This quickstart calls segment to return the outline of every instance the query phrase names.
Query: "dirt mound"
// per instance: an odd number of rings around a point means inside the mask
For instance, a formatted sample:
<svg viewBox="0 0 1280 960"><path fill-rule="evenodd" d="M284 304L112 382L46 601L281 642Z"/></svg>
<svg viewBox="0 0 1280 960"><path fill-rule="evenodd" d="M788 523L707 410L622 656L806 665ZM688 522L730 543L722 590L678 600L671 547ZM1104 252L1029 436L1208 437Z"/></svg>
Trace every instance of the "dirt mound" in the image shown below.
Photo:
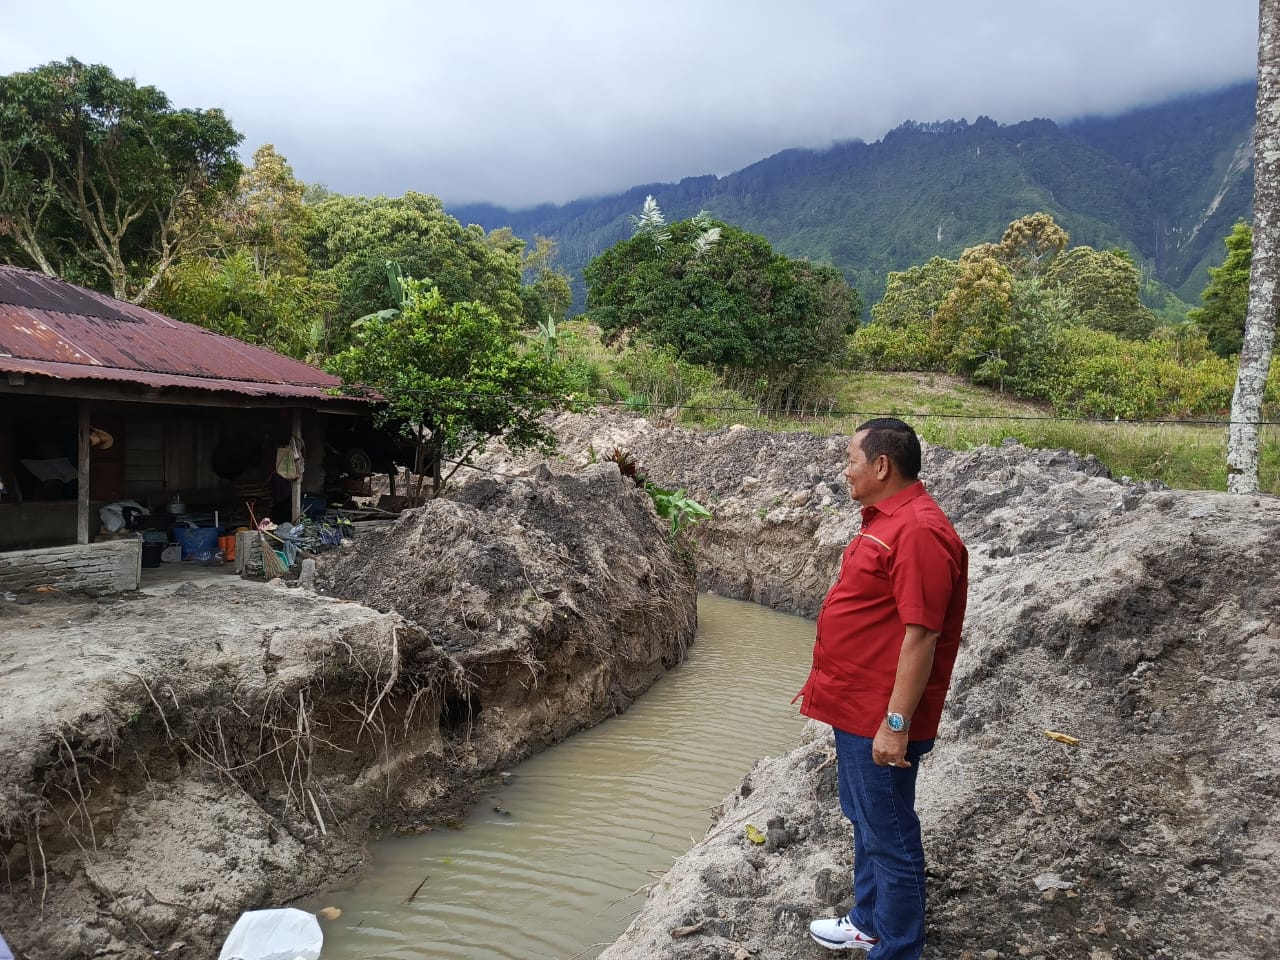
<svg viewBox="0 0 1280 960"><path fill-rule="evenodd" d="M358 869L369 833L454 818L491 774L538 748L624 708L692 642L695 619L693 578L645 496L608 464L576 477L553 477L546 469L516 481L478 479L320 566L327 589L365 600L383 610L305 591L233 580L202 588L186 584L170 595L108 600L45 599L26 605L0 603L4 640L0 658L0 910L5 936L23 960L212 956L241 910L296 900Z"/></svg>
<svg viewBox="0 0 1280 960"><path fill-rule="evenodd" d="M401 617L297 591L234 580L200 588L185 584L171 596L92 600L51 599L3 610L5 642L0 680L0 850L6 869L0 900L6 936L19 955L34 960L96 956L208 955L241 909L295 898L358 864L367 815L398 794L394 785L411 757L440 757L442 744L435 718L442 707L441 692L458 672L455 664ZM392 662L398 656L417 663L403 690L377 701ZM412 713L403 709L412 693L420 693Z"/></svg>
<svg viewBox="0 0 1280 960"><path fill-rule="evenodd" d="M696 613L692 566L661 533L651 500L611 464L601 464L576 475L554 473L542 464L524 478L476 476L445 498L403 514L394 527L366 539L323 567L316 583L322 591L399 613L422 627L436 644L458 660L468 680L449 708L470 727L470 749L481 759L487 750L518 757L625 708L662 673L681 658L695 631Z"/></svg>
<svg viewBox="0 0 1280 960"><path fill-rule="evenodd" d="M963 452L926 450L924 478L969 544L973 564L966 637L937 748L922 768L919 791L930 869L930 957L1037 958L1274 957L1278 949L1280 805L1280 574L1272 558L1280 535L1280 504L1276 500L1174 491L1113 480L1095 459L1010 445ZM656 886L643 913L603 958L828 955L803 936L809 918L849 908L850 844L837 804L829 734L815 725L809 743L788 757L762 761L729 800L708 836ZM741 429L701 434L615 417L561 421L569 458L617 444L634 452L661 483L686 486L717 513L697 530L705 586L811 615L835 574L841 549L859 522L839 480L847 438L765 434ZM768 832L763 847L744 836L746 822ZM1048 738L1045 730L1079 738L1075 746Z"/></svg>
<svg viewBox="0 0 1280 960"><path fill-rule="evenodd" d="M564 414L554 420L562 460L582 464L620 448L634 455L659 485L683 488L713 510L715 519L697 526L699 588L813 617L837 570L841 553L861 521L842 478L848 436L821 437L805 433L778 434L738 427L704 432L658 425L636 416ZM1040 550L1069 532L1043 495L1049 489L1111 475L1101 462L1066 451L1036 451L1013 444L959 453L926 445L923 472L932 491L969 544L995 539L998 550L1016 552L1024 544ZM536 459L508 457L498 450L485 459L486 466L508 470L529 469ZM1149 491L1145 485L1129 485L1114 498L1128 503ZM1099 508L1094 495L1078 512L1113 508L1111 500ZM1073 494L1061 493L1066 507L1072 506Z"/></svg>

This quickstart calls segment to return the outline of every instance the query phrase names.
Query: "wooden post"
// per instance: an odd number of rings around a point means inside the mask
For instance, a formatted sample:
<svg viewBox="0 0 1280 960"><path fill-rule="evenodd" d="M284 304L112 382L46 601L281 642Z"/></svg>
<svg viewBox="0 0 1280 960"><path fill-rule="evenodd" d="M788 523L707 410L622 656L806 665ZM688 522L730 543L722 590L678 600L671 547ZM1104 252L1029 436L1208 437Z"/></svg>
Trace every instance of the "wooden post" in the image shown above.
<svg viewBox="0 0 1280 960"><path fill-rule="evenodd" d="M77 544L89 544L90 482L90 416L89 401L81 399L78 406L78 445Z"/></svg>
<svg viewBox="0 0 1280 960"><path fill-rule="evenodd" d="M291 519L296 521L302 514L302 496L303 466L304 460L300 456L298 464L297 476L291 480ZM302 452L303 448L301 425L301 411L298 407L291 410L292 416L291 441L295 451Z"/></svg>

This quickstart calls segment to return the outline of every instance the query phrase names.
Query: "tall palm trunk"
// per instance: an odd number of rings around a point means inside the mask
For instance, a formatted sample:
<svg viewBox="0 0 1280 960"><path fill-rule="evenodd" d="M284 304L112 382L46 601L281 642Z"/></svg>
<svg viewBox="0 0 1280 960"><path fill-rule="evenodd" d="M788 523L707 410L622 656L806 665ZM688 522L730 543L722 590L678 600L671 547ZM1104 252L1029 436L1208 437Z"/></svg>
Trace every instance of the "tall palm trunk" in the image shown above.
<svg viewBox="0 0 1280 960"><path fill-rule="evenodd" d="M1232 407L1228 452L1228 491L1235 493L1252 493L1258 490L1259 422L1274 340L1280 278L1280 0L1260 0L1257 88L1257 117L1254 142L1254 174L1255 178L1253 246L1246 325Z"/></svg>

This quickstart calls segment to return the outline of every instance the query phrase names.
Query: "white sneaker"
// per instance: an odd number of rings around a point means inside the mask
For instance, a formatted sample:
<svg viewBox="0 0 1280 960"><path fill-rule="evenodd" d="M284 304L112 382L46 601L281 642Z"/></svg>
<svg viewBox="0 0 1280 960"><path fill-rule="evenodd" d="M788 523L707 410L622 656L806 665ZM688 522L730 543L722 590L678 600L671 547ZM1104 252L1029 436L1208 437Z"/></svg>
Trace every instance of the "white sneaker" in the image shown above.
<svg viewBox="0 0 1280 960"><path fill-rule="evenodd" d="M854 949L868 951L878 943L878 938L866 935L850 922L846 915L845 917L821 919L812 921L809 928L812 939L825 948L833 950Z"/></svg>

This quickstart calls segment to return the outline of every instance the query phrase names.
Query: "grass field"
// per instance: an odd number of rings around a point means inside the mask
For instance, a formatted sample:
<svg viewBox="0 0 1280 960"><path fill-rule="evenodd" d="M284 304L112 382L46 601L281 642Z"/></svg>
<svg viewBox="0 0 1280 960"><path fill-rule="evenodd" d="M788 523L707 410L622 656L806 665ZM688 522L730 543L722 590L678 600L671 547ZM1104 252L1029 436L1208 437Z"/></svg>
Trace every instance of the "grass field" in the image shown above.
<svg viewBox="0 0 1280 960"><path fill-rule="evenodd" d="M1069 449L1098 457L1118 477L1161 481L1175 488L1226 490L1226 425L1092 421L1056 418L1049 408L967 383L961 378L943 374L850 372L836 376L828 385L829 402L809 415L780 418L761 415L745 398L731 391L706 389L712 374L667 362L651 362L641 371L633 369L620 380L618 373L632 351L601 345L598 329L581 322L565 323L566 339L573 342L573 352L605 374L612 397L633 395L629 408L660 415L672 407L680 408L680 423L708 428L738 424L772 430L805 430L824 435L853 432L859 423L878 415L898 416L911 422L927 442L961 450L1014 438L1028 447ZM1280 495L1280 426L1264 426L1258 479L1264 492Z"/></svg>

